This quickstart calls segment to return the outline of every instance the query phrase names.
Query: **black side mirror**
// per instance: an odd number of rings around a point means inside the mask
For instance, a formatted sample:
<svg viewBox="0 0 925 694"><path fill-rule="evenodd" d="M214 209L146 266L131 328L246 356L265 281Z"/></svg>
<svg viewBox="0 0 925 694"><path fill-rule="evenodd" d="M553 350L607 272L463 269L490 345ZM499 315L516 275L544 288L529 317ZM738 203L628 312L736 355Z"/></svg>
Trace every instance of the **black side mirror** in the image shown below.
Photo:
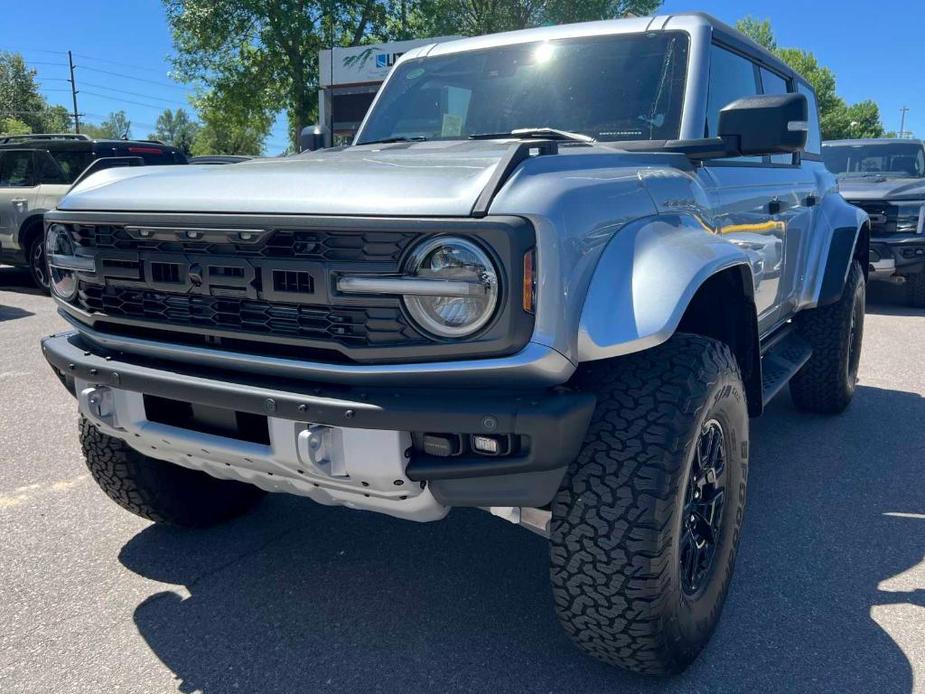
<svg viewBox="0 0 925 694"><path fill-rule="evenodd" d="M319 125L311 125L303 128L299 137L299 148L300 152L305 151L313 151L324 148L324 129Z"/></svg>
<svg viewBox="0 0 925 694"><path fill-rule="evenodd" d="M762 95L743 98L730 103L720 111L718 134L738 154L744 156L797 153L806 147L809 126L808 103L805 95L792 93L781 95Z"/></svg>

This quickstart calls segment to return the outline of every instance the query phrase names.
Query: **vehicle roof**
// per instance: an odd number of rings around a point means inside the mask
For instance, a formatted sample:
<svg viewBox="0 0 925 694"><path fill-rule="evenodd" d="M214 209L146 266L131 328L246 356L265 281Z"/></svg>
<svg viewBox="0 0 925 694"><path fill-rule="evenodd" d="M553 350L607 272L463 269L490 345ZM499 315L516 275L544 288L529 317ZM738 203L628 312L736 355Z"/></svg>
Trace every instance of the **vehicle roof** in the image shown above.
<svg viewBox="0 0 925 694"><path fill-rule="evenodd" d="M824 141L822 146L846 146L869 145L886 144L907 143L916 144L921 146L925 146L925 140L898 138L867 138L863 139L855 139L833 140Z"/></svg>
<svg viewBox="0 0 925 694"><path fill-rule="evenodd" d="M142 146L156 148L171 152L177 151L176 147L161 142L146 140L98 139L37 139L27 140L0 141L0 149L30 149L48 151L92 151L95 146L111 147L120 146Z"/></svg>
<svg viewBox="0 0 925 694"><path fill-rule="evenodd" d="M808 85L805 79L775 55L734 28L704 12L692 12L648 17L636 17L548 26L439 42L411 50L403 56L403 60L426 56L435 56L527 42L594 36L601 36L658 31L685 31L692 34L705 29L711 30L714 37L733 48L747 53L757 58L763 64L788 77L796 78Z"/></svg>

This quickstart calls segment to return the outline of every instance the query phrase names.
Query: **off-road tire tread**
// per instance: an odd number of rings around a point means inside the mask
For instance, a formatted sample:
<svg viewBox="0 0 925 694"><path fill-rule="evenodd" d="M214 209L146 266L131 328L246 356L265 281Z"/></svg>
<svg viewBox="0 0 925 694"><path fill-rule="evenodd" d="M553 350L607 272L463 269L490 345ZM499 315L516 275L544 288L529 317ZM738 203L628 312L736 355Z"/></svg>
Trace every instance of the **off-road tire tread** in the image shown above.
<svg viewBox="0 0 925 694"><path fill-rule="evenodd" d="M925 269L915 274L907 276L905 284L906 286L907 300L909 305L916 308L925 308Z"/></svg>
<svg viewBox="0 0 925 694"><path fill-rule="evenodd" d="M261 499L265 493L255 487L238 482L217 479L202 472L145 456L133 449L121 440L104 434L83 416L80 420L80 439L86 464L94 480L107 496L123 508L141 517L158 523L188 527L204 527L220 523L245 513Z"/></svg>
<svg viewBox="0 0 925 694"><path fill-rule="evenodd" d="M849 389L845 381L843 367L849 348L848 339L854 296L858 285L865 282L862 270L858 262L853 262L840 298L837 302L798 313L795 319L798 331L810 344L813 350L812 358L792 377L789 386L792 399L797 408L805 411L823 414L838 414L847 408L853 396L853 389Z"/></svg>
<svg viewBox="0 0 925 694"><path fill-rule="evenodd" d="M738 363L727 345L701 336L677 334L664 345L610 362L591 362L578 376L599 398L581 453L568 470L554 502L550 532L552 585L557 614L567 633L582 650L607 663L644 674L667 674L682 671L700 651L683 652L667 640L664 622L670 611L672 574L677 570L672 553L676 496L686 474L687 459L712 388L725 373L742 382ZM715 617L723 602L731 573L725 580Z"/></svg>

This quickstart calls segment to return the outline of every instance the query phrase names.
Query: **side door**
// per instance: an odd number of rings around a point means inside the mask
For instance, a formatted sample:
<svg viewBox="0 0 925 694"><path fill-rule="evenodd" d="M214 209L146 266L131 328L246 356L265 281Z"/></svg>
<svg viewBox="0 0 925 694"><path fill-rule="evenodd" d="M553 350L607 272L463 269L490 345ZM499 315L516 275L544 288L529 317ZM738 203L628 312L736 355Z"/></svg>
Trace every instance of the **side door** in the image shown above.
<svg viewBox="0 0 925 694"><path fill-rule="evenodd" d="M28 215L35 202L36 191L34 151L27 149L8 149L0 151L0 245L3 255L17 254L20 250L17 237L20 226Z"/></svg>
<svg viewBox="0 0 925 694"><path fill-rule="evenodd" d="M73 180L59 161L49 152L44 150L35 152L36 164L36 181L37 185L35 198L33 202L33 210L41 210L43 213L55 207L57 203L68 191Z"/></svg>
<svg viewBox="0 0 925 694"><path fill-rule="evenodd" d="M804 214L806 198L814 183L811 174L804 172L791 156L787 155L786 161L779 157L738 157L708 162L706 167L715 181L719 203L715 220L717 229L728 241L741 248L750 259L755 286L755 297L760 333L768 333L782 318L782 302L791 290L787 288L786 251L788 233L808 232L809 224ZM709 136L716 135L720 110L736 99L763 93L762 68L748 56L715 43L711 49L711 61L706 132ZM768 77L769 89L775 89L775 83ZM784 79L784 88L789 90L790 86Z"/></svg>

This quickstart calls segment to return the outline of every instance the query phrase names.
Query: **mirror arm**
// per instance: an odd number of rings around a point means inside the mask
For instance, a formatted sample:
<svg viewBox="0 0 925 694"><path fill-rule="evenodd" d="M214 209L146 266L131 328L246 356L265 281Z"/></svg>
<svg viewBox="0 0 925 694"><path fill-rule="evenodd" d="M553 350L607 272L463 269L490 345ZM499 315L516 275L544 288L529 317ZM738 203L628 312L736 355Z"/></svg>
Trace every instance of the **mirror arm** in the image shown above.
<svg viewBox="0 0 925 694"><path fill-rule="evenodd" d="M735 136L718 137L688 140L675 140L667 141L663 147L664 151L673 152L683 154L693 161L700 161L738 156L741 155L739 138Z"/></svg>

